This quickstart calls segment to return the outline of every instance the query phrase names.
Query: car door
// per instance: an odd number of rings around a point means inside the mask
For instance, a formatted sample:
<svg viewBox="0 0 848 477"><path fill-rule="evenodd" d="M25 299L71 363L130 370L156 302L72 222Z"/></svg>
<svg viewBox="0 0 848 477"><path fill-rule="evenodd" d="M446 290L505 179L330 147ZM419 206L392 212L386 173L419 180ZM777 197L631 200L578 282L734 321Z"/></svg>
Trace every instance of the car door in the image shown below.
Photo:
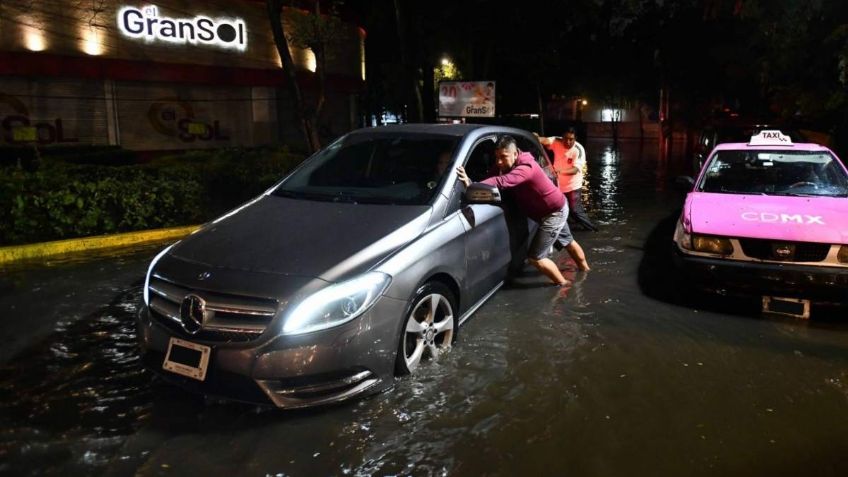
<svg viewBox="0 0 848 477"><path fill-rule="evenodd" d="M468 204L461 201L459 205L465 232L466 281L465 285L470 298L468 305L475 303L506 278L509 265L512 259L510 224L507 215L514 221L515 213L505 214L505 209L510 210L512 206L507 198L501 206L485 204ZM478 182L489 176L488 172L494 163L495 136L489 136L476 141L464 165L467 174L472 181ZM459 191L464 189L460 184Z"/></svg>

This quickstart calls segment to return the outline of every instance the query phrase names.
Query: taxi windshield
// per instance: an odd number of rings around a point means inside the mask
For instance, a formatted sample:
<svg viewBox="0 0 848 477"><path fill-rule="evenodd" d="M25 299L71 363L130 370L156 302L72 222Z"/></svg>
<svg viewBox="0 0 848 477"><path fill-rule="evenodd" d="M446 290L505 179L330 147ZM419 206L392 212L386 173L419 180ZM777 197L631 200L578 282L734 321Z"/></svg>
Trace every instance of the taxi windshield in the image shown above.
<svg viewBox="0 0 848 477"><path fill-rule="evenodd" d="M707 192L741 194L804 196L823 196L844 197L848 196L848 178L844 169L835 157L827 152L815 151L724 150L717 151L708 165L696 190Z"/></svg>

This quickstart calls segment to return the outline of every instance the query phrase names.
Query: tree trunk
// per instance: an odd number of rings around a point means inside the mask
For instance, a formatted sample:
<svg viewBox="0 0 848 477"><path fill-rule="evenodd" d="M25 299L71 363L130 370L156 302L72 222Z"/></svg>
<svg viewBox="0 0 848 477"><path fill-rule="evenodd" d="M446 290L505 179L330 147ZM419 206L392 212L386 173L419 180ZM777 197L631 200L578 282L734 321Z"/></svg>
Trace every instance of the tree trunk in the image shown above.
<svg viewBox="0 0 848 477"><path fill-rule="evenodd" d="M407 80L411 80L411 90L414 104L413 106L417 109L416 114L417 122L422 122L422 105L421 92L418 79L417 68L413 68L409 57L407 35L405 25L405 20L401 8L401 2L398 0L394 0L394 5L396 24L399 40L399 47L402 66L409 77ZM409 115L407 111L407 120Z"/></svg>
<svg viewBox="0 0 848 477"><path fill-rule="evenodd" d="M545 136L544 113L544 104L541 89L540 83L536 82L536 92L538 104L539 116L539 136Z"/></svg>
<svg viewBox="0 0 848 477"><path fill-rule="evenodd" d="M435 96L434 65L432 59L429 54L423 57L422 65L423 77L422 99L423 111L423 120L427 122L435 122L435 112L436 100Z"/></svg>
<svg viewBox="0 0 848 477"><path fill-rule="evenodd" d="M282 0L266 0L267 11L276 48L281 59L283 69L289 80L289 88L294 105L295 121L299 124L309 150L313 153L320 149L320 142L318 138L314 114L310 114L307 110L302 92L299 85L292 57L289 50L282 19Z"/></svg>
<svg viewBox="0 0 848 477"><path fill-rule="evenodd" d="M380 102L377 97L378 96L377 87L378 82L375 78L377 67L369 52L372 40L370 36L366 36L365 43L365 59L366 63L365 70L366 92L365 110L365 127L370 127L372 124L372 118L376 121L376 125L382 125L382 111L377 106Z"/></svg>
<svg viewBox="0 0 848 477"><path fill-rule="evenodd" d="M313 126L311 130L312 140L312 144L315 146L314 153L321 148L321 142L318 127L321 123L322 115L326 100L326 69L327 65L326 56L326 44L320 33L316 31L315 35L319 40L320 44L312 47L313 52L316 57L316 72L318 76L318 95L313 117ZM319 20L321 17L321 13L320 0L316 0L315 5L314 13ZM317 30L319 22L315 23Z"/></svg>

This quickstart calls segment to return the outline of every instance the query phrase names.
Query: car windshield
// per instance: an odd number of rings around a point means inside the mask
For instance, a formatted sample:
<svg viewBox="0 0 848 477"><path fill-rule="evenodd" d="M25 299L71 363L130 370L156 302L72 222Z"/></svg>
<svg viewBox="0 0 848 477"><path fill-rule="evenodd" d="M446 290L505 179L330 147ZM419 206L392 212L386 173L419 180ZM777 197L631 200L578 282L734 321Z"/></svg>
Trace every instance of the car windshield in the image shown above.
<svg viewBox="0 0 848 477"><path fill-rule="evenodd" d="M459 139L451 136L426 134L370 133L344 136L308 160L274 190L273 195L300 199L358 203L423 205L429 203L436 194L452 162L453 152Z"/></svg>
<svg viewBox="0 0 848 477"><path fill-rule="evenodd" d="M697 190L708 192L746 194L806 196L825 196L844 197L848 196L848 177L836 158L827 152L798 151L738 150L717 151L709 163Z"/></svg>

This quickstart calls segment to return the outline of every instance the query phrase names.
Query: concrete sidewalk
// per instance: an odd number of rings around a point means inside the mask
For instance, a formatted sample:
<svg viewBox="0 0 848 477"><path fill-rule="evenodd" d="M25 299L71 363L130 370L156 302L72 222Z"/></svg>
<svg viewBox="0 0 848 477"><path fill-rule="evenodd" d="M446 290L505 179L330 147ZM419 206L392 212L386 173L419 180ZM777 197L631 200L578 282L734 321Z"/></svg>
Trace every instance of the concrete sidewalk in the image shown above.
<svg viewBox="0 0 848 477"><path fill-rule="evenodd" d="M140 231L110 235L97 236L15 246L0 247L0 266L7 265L13 263L89 251L120 248L162 241L177 240L197 230L199 225L186 226L163 229Z"/></svg>

